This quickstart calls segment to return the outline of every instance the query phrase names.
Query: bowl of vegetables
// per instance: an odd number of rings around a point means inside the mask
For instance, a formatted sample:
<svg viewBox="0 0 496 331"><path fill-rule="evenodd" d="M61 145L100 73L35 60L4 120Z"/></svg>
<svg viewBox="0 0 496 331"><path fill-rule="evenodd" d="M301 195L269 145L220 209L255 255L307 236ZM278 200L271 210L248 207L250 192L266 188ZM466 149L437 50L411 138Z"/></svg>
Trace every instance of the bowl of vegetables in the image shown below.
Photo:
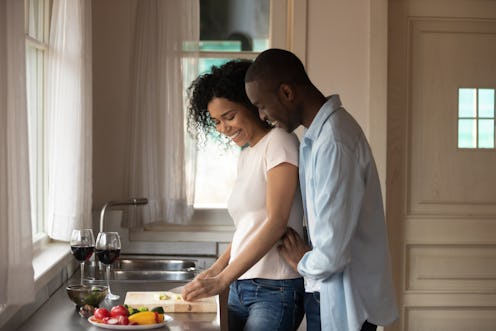
<svg viewBox="0 0 496 331"><path fill-rule="evenodd" d="M70 299L79 307L86 305L89 305L94 307L98 307L100 303L104 300L108 292L108 287L105 285L78 284L77 284L71 284L66 287L66 291Z"/></svg>

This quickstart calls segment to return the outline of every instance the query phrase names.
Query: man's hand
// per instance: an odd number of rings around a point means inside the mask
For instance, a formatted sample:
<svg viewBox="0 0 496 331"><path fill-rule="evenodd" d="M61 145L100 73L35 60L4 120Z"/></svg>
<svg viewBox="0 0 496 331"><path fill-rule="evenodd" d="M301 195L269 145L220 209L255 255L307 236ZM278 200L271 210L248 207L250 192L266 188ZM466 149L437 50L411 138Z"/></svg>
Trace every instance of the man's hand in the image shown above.
<svg viewBox="0 0 496 331"><path fill-rule="evenodd" d="M280 253L289 265L298 273L297 266L299 262L305 253L311 250L309 246L305 242L299 235L298 233L291 228L288 227L287 231L281 239L281 243L278 247Z"/></svg>

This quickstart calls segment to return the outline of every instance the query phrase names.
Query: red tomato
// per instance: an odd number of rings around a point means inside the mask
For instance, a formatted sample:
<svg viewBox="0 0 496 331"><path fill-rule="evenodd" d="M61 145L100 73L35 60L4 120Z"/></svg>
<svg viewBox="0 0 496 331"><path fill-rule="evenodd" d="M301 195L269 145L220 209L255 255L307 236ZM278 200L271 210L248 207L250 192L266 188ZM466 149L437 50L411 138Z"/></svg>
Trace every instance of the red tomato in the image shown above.
<svg viewBox="0 0 496 331"><path fill-rule="evenodd" d="M118 324L121 325L127 325L129 324L129 320L127 316L123 315L120 315L118 318Z"/></svg>
<svg viewBox="0 0 496 331"><path fill-rule="evenodd" d="M99 320L103 320L102 321L106 318L110 316L110 312L105 308L96 308L94 312L94 317Z"/></svg>
<svg viewBox="0 0 496 331"><path fill-rule="evenodd" d="M123 305L119 305L111 308L110 315L111 316L115 318L117 318L120 316L128 316L128 311Z"/></svg>

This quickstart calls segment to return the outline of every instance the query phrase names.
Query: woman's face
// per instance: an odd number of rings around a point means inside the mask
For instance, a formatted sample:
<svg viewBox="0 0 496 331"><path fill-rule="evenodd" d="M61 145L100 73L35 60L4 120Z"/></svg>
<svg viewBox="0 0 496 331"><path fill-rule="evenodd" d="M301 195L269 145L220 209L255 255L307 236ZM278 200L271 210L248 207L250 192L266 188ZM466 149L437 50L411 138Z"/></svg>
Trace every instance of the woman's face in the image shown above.
<svg viewBox="0 0 496 331"><path fill-rule="evenodd" d="M211 99L207 107L211 117L216 127L216 130L228 137L241 148L247 144L251 146L255 145L265 134L266 130L257 115L242 104L230 101L225 98L216 98Z"/></svg>

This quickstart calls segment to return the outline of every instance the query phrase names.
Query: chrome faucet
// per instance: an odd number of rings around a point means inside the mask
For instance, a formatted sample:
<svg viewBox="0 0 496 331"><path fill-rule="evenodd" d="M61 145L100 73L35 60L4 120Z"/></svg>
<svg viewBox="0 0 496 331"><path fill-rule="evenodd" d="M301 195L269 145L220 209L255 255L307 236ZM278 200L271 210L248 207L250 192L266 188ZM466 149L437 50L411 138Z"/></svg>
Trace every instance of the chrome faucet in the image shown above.
<svg viewBox="0 0 496 331"><path fill-rule="evenodd" d="M100 217L100 232L103 232L104 220L106 211L112 207L115 206L136 205L144 205L148 203L148 199L146 198L133 198L128 200L114 201L110 201L105 204L101 210Z"/></svg>

